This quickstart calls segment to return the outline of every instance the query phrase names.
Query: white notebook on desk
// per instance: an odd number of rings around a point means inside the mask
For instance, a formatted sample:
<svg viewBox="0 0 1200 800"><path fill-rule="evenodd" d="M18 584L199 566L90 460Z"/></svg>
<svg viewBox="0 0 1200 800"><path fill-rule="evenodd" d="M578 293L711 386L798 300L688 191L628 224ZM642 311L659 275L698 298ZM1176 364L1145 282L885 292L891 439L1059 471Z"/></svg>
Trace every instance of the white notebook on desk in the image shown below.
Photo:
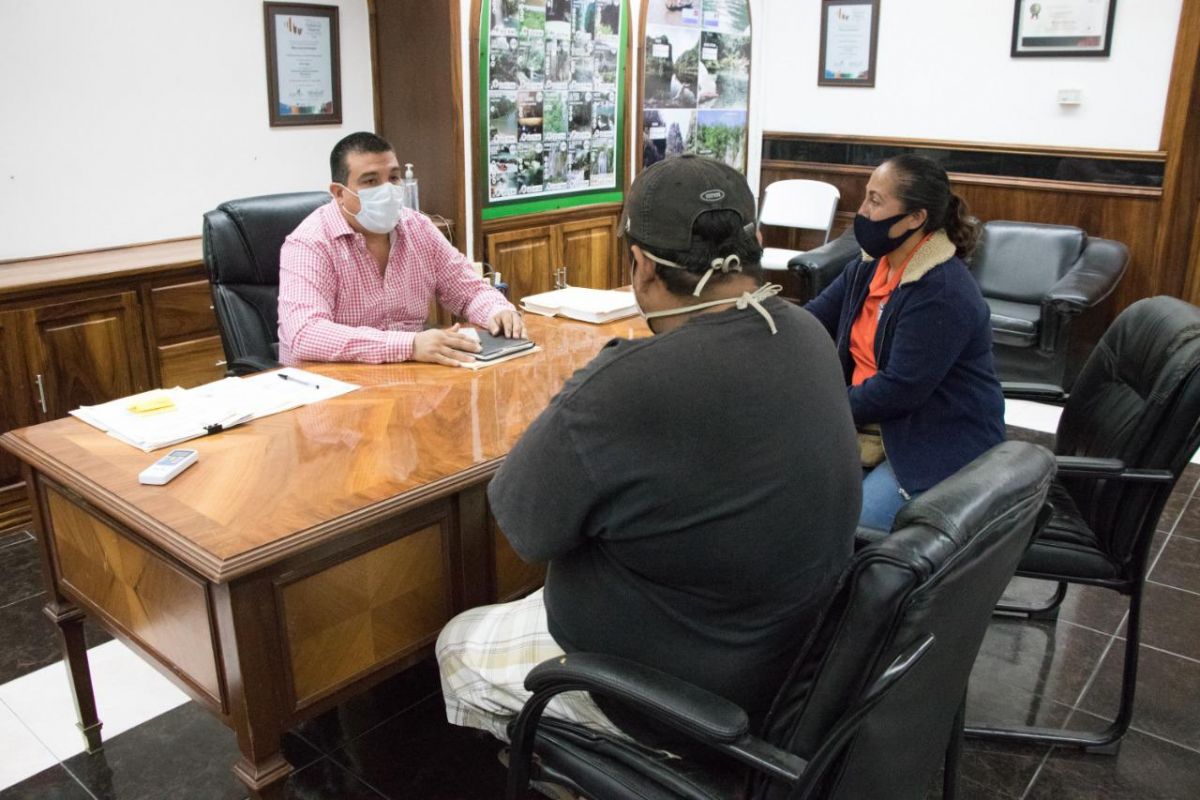
<svg viewBox="0 0 1200 800"><path fill-rule="evenodd" d="M302 370L287 368L240 378L227 378L190 389L175 388L155 390L93 406L84 406L69 413L75 417L130 445L147 452L224 430L251 420L350 392L360 387Z"/></svg>
<svg viewBox="0 0 1200 800"><path fill-rule="evenodd" d="M592 323L605 323L637 314L637 304L631 291L603 290L578 287L570 287L525 297L520 303L525 311L546 316L561 316Z"/></svg>

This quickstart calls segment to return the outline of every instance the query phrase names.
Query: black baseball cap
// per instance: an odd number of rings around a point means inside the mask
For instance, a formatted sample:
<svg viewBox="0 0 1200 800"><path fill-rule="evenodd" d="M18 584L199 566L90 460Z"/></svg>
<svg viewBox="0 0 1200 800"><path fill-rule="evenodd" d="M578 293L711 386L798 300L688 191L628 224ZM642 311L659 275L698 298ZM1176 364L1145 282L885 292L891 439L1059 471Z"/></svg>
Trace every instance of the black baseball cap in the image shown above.
<svg viewBox="0 0 1200 800"><path fill-rule="evenodd" d="M720 161L689 153L667 158L648 167L636 177L625 200L619 231L651 250L688 251L692 244L692 229L697 217L708 211L729 210L739 214L743 225L752 224L756 221L756 203L744 176L736 170Z"/></svg>

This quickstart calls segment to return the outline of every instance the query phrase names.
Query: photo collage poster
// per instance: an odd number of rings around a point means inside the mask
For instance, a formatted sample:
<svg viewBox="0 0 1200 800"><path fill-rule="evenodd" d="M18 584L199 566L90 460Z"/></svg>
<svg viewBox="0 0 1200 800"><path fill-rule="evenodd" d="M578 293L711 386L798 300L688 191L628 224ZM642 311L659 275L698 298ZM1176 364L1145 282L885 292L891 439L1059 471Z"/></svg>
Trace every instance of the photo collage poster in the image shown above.
<svg viewBox="0 0 1200 800"><path fill-rule="evenodd" d="M494 202L617 187L617 120L622 2L618 0L487 0L489 13L486 84L488 200Z"/></svg>
<svg viewBox="0 0 1200 800"><path fill-rule="evenodd" d="M646 18L642 142L642 168L671 156L691 152L718 159L744 173L747 138L751 42L749 0L650 0Z"/></svg>

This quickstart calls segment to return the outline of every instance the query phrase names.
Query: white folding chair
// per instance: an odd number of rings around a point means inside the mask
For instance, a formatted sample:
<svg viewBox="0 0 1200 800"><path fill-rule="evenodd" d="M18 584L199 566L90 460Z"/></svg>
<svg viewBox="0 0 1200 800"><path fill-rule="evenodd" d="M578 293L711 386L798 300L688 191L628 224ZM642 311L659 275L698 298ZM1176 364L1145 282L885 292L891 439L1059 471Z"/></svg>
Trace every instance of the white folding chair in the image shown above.
<svg viewBox="0 0 1200 800"><path fill-rule="evenodd" d="M799 179L775 181L765 188L759 221L760 225L771 225L805 229L823 230L826 243L829 239L840 197L839 189L826 182ZM805 251L769 247L764 249L762 264L763 269L785 270L789 260Z"/></svg>

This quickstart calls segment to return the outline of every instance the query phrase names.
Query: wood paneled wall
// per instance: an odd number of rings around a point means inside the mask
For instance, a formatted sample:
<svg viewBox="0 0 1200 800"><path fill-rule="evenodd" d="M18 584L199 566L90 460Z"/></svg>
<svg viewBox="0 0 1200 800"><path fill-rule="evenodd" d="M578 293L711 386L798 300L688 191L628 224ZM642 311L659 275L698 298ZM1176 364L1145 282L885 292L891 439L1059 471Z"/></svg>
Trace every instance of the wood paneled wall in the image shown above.
<svg viewBox="0 0 1200 800"><path fill-rule="evenodd" d="M1160 147L1168 155L1165 167L1163 200L1156 242L1156 251L1163 262L1174 267L1166 272L1162 291L1186 299L1194 304L1200 304L1200 0L1183 0L1165 111Z"/></svg>
<svg viewBox="0 0 1200 800"><path fill-rule="evenodd" d="M1122 241L1131 251L1131 268L1112 299L1112 314L1137 299L1159 293L1167 267L1154 259L1162 191L1156 188L1116 186L951 173L952 189L966 200L973 214L983 220L1014 220L1078 226L1090 235ZM763 161L761 185L788 178L803 178L832 182L841 192L835 235L851 223L864 194L872 167L776 161ZM820 235L801 234L783 229L765 227L763 236L767 245L803 249L820 244ZM948 147L946 142L913 141L911 147Z"/></svg>
<svg viewBox="0 0 1200 800"><path fill-rule="evenodd" d="M405 0L370 0L378 131L393 144L401 163L413 163L420 190L420 210L456 221L451 241L461 249L465 248L464 223L467 214L464 177L467 169L462 151L463 117L459 47L461 36L458 3L416 3Z"/></svg>

